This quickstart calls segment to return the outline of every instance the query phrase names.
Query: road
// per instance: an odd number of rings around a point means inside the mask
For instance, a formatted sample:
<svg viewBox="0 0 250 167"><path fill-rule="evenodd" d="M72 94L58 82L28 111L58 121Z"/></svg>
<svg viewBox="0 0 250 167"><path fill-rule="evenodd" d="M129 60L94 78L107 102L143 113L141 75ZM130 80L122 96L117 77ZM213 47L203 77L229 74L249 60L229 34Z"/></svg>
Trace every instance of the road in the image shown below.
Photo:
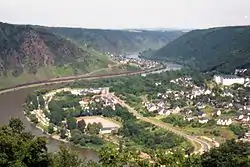
<svg viewBox="0 0 250 167"><path fill-rule="evenodd" d="M138 112L123 101L117 97L113 95L113 98L116 99L119 104L124 107L128 109L129 113L130 112L139 119L145 122L151 123L152 124L156 126L167 130L180 136L185 138L191 142L194 146L195 148L194 153L197 154L202 154L210 150L212 146L208 141L200 139L199 137L195 136L188 135L183 132L180 130L165 123L159 121L153 118L151 118L145 117L138 113ZM199 148L197 145L197 144L200 146Z"/></svg>
<svg viewBox="0 0 250 167"><path fill-rule="evenodd" d="M147 74L153 71L159 70L165 68L161 66L162 67L158 67L150 69L138 71L132 72L127 72L116 74L102 75L94 76L90 76L89 77L90 73L82 75L65 77L51 79L49 80L34 82L28 83L21 85L13 86L15 87L5 88L0 90L0 94L6 93L14 91L28 88L41 86L48 85L56 84L67 83L73 82L77 80L87 80L104 79L111 78L128 76L142 74ZM97 72L96 70L95 72Z"/></svg>

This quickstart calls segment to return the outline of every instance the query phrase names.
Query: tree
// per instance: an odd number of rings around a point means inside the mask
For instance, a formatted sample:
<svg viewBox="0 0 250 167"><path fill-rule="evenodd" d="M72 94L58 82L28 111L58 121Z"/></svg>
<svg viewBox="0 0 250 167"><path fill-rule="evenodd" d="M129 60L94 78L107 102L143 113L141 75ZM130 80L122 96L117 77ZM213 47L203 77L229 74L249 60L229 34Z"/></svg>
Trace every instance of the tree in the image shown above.
<svg viewBox="0 0 250 167"><path fill-rule="evenodd" d="M83 118L82 120L77 123L77 127L83 134L85 132L86 124Z"/></svg>
<svg viewBox="0 0 250 167"><path fill-rule="evenodd" d="M54 125L50 123L48 127L48 132L49 134L53 134L55 132L54 129Z"/></svg>
<svg viewBox="0 0 250 167"><path fill-rule="evenodd" d="M233 124L229 126L231 131L233 131L235 135L236 135L240 137L245 136L243 135L247 132L247 128L245 128L241 125L240 125Z"/></svg>
<svg viewBox="0 0 250 167"><path fill-rule="evenodd" d="M32 104L34 107L34 109L38 109L38 100L36 95L32 95L31 98L32 98L31 101L32 99Z"/></svg>
<svg viewBox="0 0 250 167"><path fill-rule="evenodd" d="M61 128L63 129L60 129L60 136L63 140L64 139L67 137L66 133L66 129L65 128Z"/></svg>
<svg viewBox="0 0 250 167"><path fill-rule="evenodd" d="M86 129L88 133L92 135L96 135L99 134L100 131L102 127L102 124L100 123L93 122L95 123L91 124L90 123L87 125L87 129Z"/></svg>
<svg viewBox="0 0 250 167"><path fill-rule="evenodd" d="M68 118L67 119L67 125L68 129L73 130L74 128L75 130L77 125L76 122L76 118L74 117L70 117Z"/></svg>
<svg viewBox="0 0 250 167"><path fill-rule="evenodd" d="M51 159L52 163L52 167L80 167L80 166L83 162L79 159L77 154L64 146L61 146L59 151L57 153L53 154Z"/></svg>
<svg viewBox="0 0 250 167"><path fill-rule="evenodd" d="M62 121L64 118L64 110L58 105L56 101L52 100L51 101L48 105L49 111L50 109L50 113L49 117L51 122L52 123L56 125L60 125Z"/></svg>
<svg viewBox="0 0 250 167"><path fill-rule="evenodd" d="M1 126L0 129L0 166L7 167L48 167L50 163L49 158L49 156L47 152L46 141L44 138L40 137L36 137L30 133L28 132L24 132L24 128L23 124L20 119L15 118L11 118L11 119L8 126Z"/></svg>
<svg viewBox="0 0 250 167"><path fill-rule="evenodd" d="M180 149L178 149L174 151L172 150L168 153L166 155L166 152L160 150L156 150L154 154L154 161L156 162L157 166L159 166L163 165L167 167L178 167L185 162L184 152L179 150Z"/></svg>
<svg viewBox="0 0 250 167"><path fill-rule="evenodd" d="M219 166L226 167L234 167L238 166L242 167L246 167L250 166L250 157L249 159L250 153L250 144L249 142L245 142L245 143L241 141L237 142L233 140L231 140L224 143L220 145L221 146L217 148L213 148L208 152L204 153L201 157L200 156L201 160L202 167L215 167Z"/></svg>
<svg viewBox="0 0 250 167"><path fill-rule="evenodd" d="M38 103L40 104L40 108L44 108L45 106L45 101L42 95L39 95L38 98Z"/></svg>
<svg viewBox="0 0 250 167"><path fill-rule="evenodd" d="M35 114L31 114L30 117L31 122L35 123L35 124L39 123L38 119Z"/></svg>
<svg viewBox="0 0 250 167"><path fill-rule="evenodd" d="M81 139L83 139L83 135L81 131L77 129L71 131L71 136L70 141L71 141L75 144L79 144Z"/></svg>
<svg viewBox="0 0 250 167"><path fill-rule="evenodd" d="M9 122L9 126L12 130L15 134L16 133L20 134L25 128L23 123L20 119L12 117L11 118Z"/></svg>

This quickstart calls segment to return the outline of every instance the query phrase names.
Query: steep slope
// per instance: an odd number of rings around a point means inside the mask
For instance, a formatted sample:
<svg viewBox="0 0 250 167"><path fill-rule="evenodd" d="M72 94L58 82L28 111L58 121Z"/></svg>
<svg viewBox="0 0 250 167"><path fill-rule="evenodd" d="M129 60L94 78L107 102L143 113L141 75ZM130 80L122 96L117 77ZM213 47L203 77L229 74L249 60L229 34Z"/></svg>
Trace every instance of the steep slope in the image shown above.
<svg viewBox="0 0 250 167"><path fill-rule="evenodd" d="M45 79L58 76L72 75L78 73L86 73L98 68L107 67L109 63L112 63L107 57L95 52L91 49L80 47L71 41L54 34L45 29L22 25L15 25L3 23L0 23L0 87L4 82L7 86L10 78L13 83L18 82L17 83L42 79Z"/></svg>
<svg viewBox="0 0 250 167"><path fill-rule="evenodd" d="M134 31L130 30L108 30L94 29L72 28L63 28L55 27L57 28L50 27L46 28L51 31L73 40L83 45L90 46L100 51L107 52L115 53L134 52L145 50L150 48L154 49L158 49L173 40L177 38L184 33L180 31L171 31L167 32L139 30Z"/></svg>
<svg viewBox="0 0 250 167"><path fill-rule="evenodd" d="M215 70L223 72L232 72L236 68L244 66L248 68L250 67L250 26L240 26L236 27L230 27L214 28L202 30L195 30L188 33L175 40L159 50L152 54L151 53L151 58L158 59L167 60L177 62L184 64L189 65L194 68L201 70Z"/></svg>

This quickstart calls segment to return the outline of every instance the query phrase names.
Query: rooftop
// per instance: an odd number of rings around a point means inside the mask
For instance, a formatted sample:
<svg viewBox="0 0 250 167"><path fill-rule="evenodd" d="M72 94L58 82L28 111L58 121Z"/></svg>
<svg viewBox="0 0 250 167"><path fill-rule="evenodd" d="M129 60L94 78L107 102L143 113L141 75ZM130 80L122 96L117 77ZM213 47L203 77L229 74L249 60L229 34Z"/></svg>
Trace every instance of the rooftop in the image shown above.
<svg viewBox="0 0 250 167"><path fill-rule="evenodd" d="M215 75L221 77L224 79L237 79L242 78L235 75L227 75L223 74L221 75Z"/></svg>

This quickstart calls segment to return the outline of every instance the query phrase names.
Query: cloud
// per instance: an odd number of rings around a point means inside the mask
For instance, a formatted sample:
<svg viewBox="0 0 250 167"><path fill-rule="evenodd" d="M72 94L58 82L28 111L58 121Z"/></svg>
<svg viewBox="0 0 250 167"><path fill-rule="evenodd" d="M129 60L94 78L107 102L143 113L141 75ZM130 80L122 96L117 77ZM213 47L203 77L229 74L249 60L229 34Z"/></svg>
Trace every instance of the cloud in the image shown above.
<svg viewBox="0 0 250 167"><path fill-rule="evenodd" d="M248 0L242 0L238 1L234 0L70 0L44 0L40 1L28 0L2 0L0 3L0 20L2 21L21 24L35 24L55 26L74 26L92 28L138 28L161 27L203 28L215 26L234 25L243 25L250 24L250 20L244 17L250 15L250 9L249 11L250 1Z"/></svg>

